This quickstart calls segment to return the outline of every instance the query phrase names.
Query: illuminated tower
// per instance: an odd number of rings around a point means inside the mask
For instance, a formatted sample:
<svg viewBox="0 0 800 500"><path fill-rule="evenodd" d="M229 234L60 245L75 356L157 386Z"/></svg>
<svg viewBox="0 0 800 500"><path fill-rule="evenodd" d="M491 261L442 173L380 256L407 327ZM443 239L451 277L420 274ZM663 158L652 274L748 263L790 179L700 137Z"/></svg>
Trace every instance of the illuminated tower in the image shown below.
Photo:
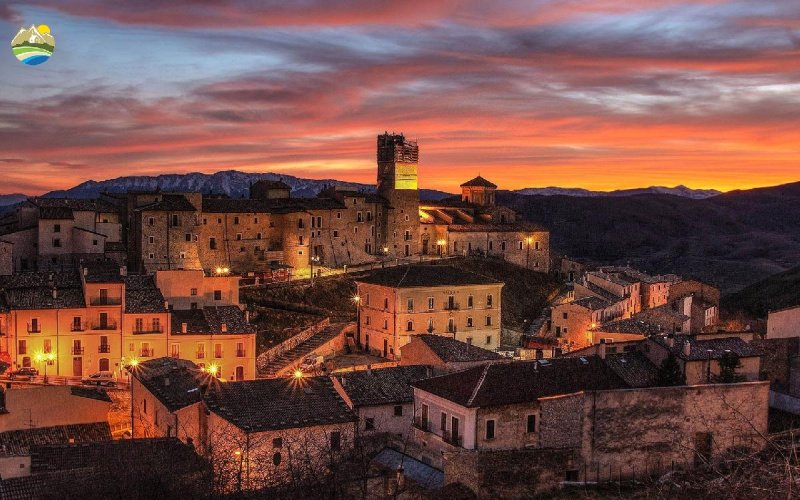
<svg viewBox="0 0 800 500"><path fill-rule="evenodd" d="M378 194L389 202L383 221L387 222L381 238L385 243L388 255L400 258L419 255L419 196L417 179L419 150L416 142L407 141L402 134L385 134L377 136L377 164L378 168L377 185Z"/></svg>

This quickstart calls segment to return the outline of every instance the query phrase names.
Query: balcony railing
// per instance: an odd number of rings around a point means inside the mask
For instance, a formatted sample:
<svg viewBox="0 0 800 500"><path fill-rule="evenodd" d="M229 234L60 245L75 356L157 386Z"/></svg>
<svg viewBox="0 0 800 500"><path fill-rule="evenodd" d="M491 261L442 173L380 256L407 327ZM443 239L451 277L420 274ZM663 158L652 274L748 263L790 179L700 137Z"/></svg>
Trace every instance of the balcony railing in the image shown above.
<svg viewBox="0 0 800 500"><path fill-rule="evenodd" d="M142 348L140 352L140 357L153 357L154 355L154 350L151 348Z"/></svg>
<svg viewBox="0 0 800 500"><path fill-rule="evenodd" d="M445 305L444 310L452 311L461 309L460 308L460 305L457 303L453 303L451 304L449 303Z"/></svg>
<svg viewBox="0 0 800 500"><path fill-rule="evenodd" d="M164 333L164 330L162 326L157 326L159 327L138 328L134 328L133 334L151 334Z"/></svg>
<svg viewBox="0 0 800 500"><path fill-rule="evenodd" d="M420 417L415 417L414 422L414 427L423 431L428 432L430 431L430 426L429 421L425 420L424 420Z"/></svg>
<svg viewBox="0 0 800 500"><path fill-rule="evenodd" d="M172 351L170 355L170 357L175 358L180 358L180 353L177 351Z"/></svg>
<svg viewBox="0 0 800 500"><path fill-rule="evenodd" d="M101 353L110 353L111 351L110 345L106 344L101 344L98 348L98 352Z"/></svg>
<svg viewBox="0 0 800 500"><path fill-rule="evenodd" d="M90 300L90 304L93 306L114 306L121 305L122 301L121 298L113 297L95 297Z"/></svg>
<svg viewBox="0 0 800 500"><path fill-rule="evenodd" d="M108 330L112 331L117 330L117 323L114 321L108 322L103 323L103 322L94 323L92 326L92 330L99 330L101 331Z"/></svg>
<svg viewBox="0 0 800 500"><path fill-rule="evenodd" d="M196 359L204 359L205 357L205 352L203 351L199 351L197 352L196 353Z"/></svg>
<svg viewBox="0 0 800 500"><path fill-rule="evenodd" d="M463 440L461 436L457 435L453 436L450 431L442 431L442 435L441 437L444 442L449 444L455 446L461 447Z"/></svg>
<svg viewBox="0 0 800 500"><path fill-rule="evenodd" d="M246 351L244 350L238 350L237 348L236 355L238 357L246 357Z"/></svg>
<svg viewBox="0 0 800 500"><path fill-rule="evenodd" d="M84 353L84 347L77 347L73 346L71 350L72 355L83 355Z"/></svg>
<svg viewBox="0 0 800 500"><path fill-rule="evenodd" d="M219 359L223 358L223 352L221 351L215 351L214 356L214 358Z"/></svg>
<svg viewBox="0 0 800 500"><path fill-rule="evenodd" d="M27 333L41 333L41 325L31 325L29 322L27 325Z"/></svg>
<svg viewBox="0 0 800 500"><path fill-rule="evenodd" d="M81 324L72 324L70 327L70 331L73 332L84 332L85 330L85 325Z"/></svg>

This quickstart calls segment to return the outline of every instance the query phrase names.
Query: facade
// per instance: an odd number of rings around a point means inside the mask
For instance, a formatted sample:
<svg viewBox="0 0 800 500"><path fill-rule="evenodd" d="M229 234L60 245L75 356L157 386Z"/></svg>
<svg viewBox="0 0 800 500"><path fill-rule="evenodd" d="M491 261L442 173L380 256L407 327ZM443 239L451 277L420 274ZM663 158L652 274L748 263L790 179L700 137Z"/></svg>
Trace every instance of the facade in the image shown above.
<svg viewBox="0 0 800 500"><path fill-rule="evenodd" d="M230 300L238 300L238 288L231 290L229 278L213 278L204 285L205 279L185 282L190 289L204 290L202 296L185 298L174 295L181 290L170 286L172 296L179 304L207 298L212 305L185 312L178 310L171 312L154 276L128 275L127 269L106 265L92 265L72 271L25 273L0 278L0 328L6 335L0 338L0 356L8 361L12 369L31 367L38 369L41 376L84 377L100 371L112 371L120 382L129 379L125 366L156 357L172 355L215 365L219 375L236 381L255 378L255 331L238 305L229 305ZM173 314L180 316L178 321L173 320ZM199 278L194 275L185 278Z"/></svg>
<svg viewBox="0 0 800 500"><path fill-rule="evenodd" d="M2 399L2 412L0 412L0 432L68 425L107 423L112 401L105 391L93 388L58 386L18 387L10 384L0 392Z"/></svg>
<svg viewBox="0 0 800 500"><path fill-rule="evenodd" d="M767 326L767 338L783 338L800 337L800 305L788 308L769 312Z"/></svg>
<svg viewBox="0 0 800 500"><path fill-rule="evenodd" d="M123 241L123 228L118 207L106 199L89 200L48 198L32 198L19 206L15 213L0 224L0 235L4 241L13 244L12 263L14 272L41 270L59 270L75 266L80 262L103 262L111 260L118 265L124 265L114 247Z"/></svg>
<svg viewBox="0 0 800 500"><path fill-rule="evenodd" d="M400 359L400 348L408 343L414 335L426 333L446 336L490 350L496 350L500 343L501 297L503 283L449 266L425 265L412 265L380 269L357 281L359 303L360 341L367 350L392 359Z"/></svg>

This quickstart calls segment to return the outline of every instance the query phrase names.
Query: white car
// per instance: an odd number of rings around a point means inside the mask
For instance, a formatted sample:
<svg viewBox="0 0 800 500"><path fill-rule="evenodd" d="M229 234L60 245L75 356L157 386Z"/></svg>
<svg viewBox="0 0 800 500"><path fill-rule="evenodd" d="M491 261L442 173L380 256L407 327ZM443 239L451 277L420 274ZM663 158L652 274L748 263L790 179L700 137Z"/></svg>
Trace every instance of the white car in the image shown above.
<svg viewBox="0 0 800 500"><path fill-rule="evenodd" d="M101 371L82 379L82 384L91 385L113 387L117 384L113 372L107 371Z"/></svg>

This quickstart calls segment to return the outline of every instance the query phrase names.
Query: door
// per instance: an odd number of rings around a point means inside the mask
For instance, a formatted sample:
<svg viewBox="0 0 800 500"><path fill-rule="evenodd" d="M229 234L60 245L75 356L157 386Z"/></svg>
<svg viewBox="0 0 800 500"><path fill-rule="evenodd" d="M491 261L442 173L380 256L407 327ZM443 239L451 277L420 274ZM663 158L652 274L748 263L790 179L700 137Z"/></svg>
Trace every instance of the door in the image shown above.
<svg viewBox="0 0 800 500"><path fill-rule="evenodd" d="M74 356L76 357L73 357L73 376L80 377L83 375L82 368L82 357L78 356Z"/></svg>
<svg viewBox="0 0 800 500"><path fill-rule="evenodd" d="M83 353L82 345L81 344L81 340L74 339L73 342L72 354L78 356L82 355Z"/></svg>
<svg viewBox="0 0 800 500"><path fill-rule="evenodd" d="M108 300L108 289L101 289L99 290L100 300L100 305L108 305L109 301Z"/></svg>
<svg viewBox="0 0 800 500"><path fill-rule="evenodd" d="M240 381L244 380L244 367L242 366L237 366L235 372L235 380Z"/></svg>
<svg viewBox="0 0 800 500"><path fill-rule="evenodd" d="M99 361L99 371L110 371L109 368L110 364L108 358L101 358Z"/></svg>
<svg viewBox="0 0 800 500"><path fill-rule="evenodd" d="M427 238L422 240L422 251L423 255L428 255L429 249L429 241Z"/></svg>
<svg viewBox="0 0 800 500"><path fill-rule="evenodd" d="M104 330L108 329L108 313L102 312L99 314L99 318L100 328Z"/></svg>
<svg viewBox="0 0 800 500"><path fill-rule="evenodd" d="M459 444L459 419L456 417L451 417L451 428L452 444L457 445Z"/></svg>
<svg viewBox="0 0 800 500"><path fill-rule="evenodd" d="M389 340L385 339L383 341L383 357L386 358L388 354L388 341Z"/></svg>

